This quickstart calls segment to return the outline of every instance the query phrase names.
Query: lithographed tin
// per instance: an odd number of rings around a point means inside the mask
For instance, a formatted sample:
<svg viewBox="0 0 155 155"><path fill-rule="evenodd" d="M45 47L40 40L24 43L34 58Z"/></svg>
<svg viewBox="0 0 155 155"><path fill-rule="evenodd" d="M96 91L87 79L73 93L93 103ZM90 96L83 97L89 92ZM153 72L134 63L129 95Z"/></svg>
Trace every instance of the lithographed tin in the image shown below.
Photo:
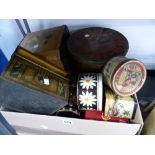
<svg viewBox="0 0 155 155"><path fill-rule="evenodd" d="M87 109L93 110L102 111L104 107L103 106L103 87L102 74L100 73L81 73L78 78L77 87L77 98L78 108L81 110L89 110Z"/></svg>
<svg viewBox="0 0 155 155"><path fill-rule="evenodd" d="M8 78L6 79L12 80L16 82L24 85L33 89L40 90L38 91L44 92L50 95L54 95L67 101L68 100L69 88L69 80L66 78L38 64L34 63L34 62L24 58L19 55L15 53L12 57L7 68L3 73L3 77Z"/></svg>
<svg viewBox="0 0 155 155"><path fill-rule="evenodd" d="M106 88L105 93L105 108L104 113L105 111L105 116L116 117L123 118L134 119L136 110L137 108L137 104L133 96L123 96L125 97L117 95L113 92L110 89Z"/></svg>
<svg viewBox="0 0 155 155"><path fill-rule="evenodd" d="M67 45L71 59L72 65L72 67L74 71L79 73L83 72L87 73L88 72L100 72L102 68L109 59L115 56L125 56L127 52L129 47L127 39L119 32L115 30L107 28L101 27L90 27L78 30L73 33L72 33L67 42Z"/></svg>
<svg viewBox="0 0 155 155"><path fill-rule="evenodd" d="M110 60L109 60L103 69L103 74L105 82L115 93L121 96L129 96L134 94L138 91L140 90L144 83L146 78L146 71L145 67L139 60L133 59L129 59L125 57L115 57Z"/></svg>
<svg viewBox="0 0 155 155"><path fill-rule="evenodd" d="M69 36L69 32L67 26L63 25L62 26L56 27L35 32L29 33L26 35L22 41L19 46L27 51L27 53L23 53L23 51L21 51L18 53L22 55L20 56L23 56L28 59L30 59L37 63L38 63L39 60L44 62L45 63L54 67L61 72L62 75L66 76L69 68L68 59L68 54L66 46L66 41Z"/></svg>
<svg viewBox="0 0 155 155"><path fill-rule="evenodd" d="M125 123L129 123L129 119L127 118L121 118L117 117L105 116L103 112L99 111L90 110L86 110L85 113L85 119L89 119L96 120L105 121L118 122Z"/></svg>

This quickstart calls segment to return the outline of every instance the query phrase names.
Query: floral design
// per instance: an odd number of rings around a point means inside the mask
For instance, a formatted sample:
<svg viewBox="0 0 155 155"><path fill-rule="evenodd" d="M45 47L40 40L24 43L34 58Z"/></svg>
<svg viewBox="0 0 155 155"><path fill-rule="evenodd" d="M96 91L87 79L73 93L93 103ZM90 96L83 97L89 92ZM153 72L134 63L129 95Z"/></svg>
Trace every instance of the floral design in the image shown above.
<svg viewBox="0 0 155 155"><path fill-rule="evenodd" d="M126 105L125 107L125 104L121 103L121 101L117 99L116 99L115 103L112 105L111 106L109 109L108 114L109 116L114 117L127 118L131 118L133 109L129 109L131 108Z"/></svg>
<svg viewBox="0 0 155 155"><path fill-rule="evenodd" d="M96 86L95 82L98 82L94 79L96 78L92 76L87 75L89 76L83 76L85 77L81 78L80 83L80 87L81 85L83 90L85 87L88 91L89 88L93 89L93 86Z"/></svg>
<svg viewBox="0 0 155 155"><path fill-rule="evenodd" d="M92 106L97 104L95 102L97 101L96 96L95 94L94 96L92 92L89 93L87 90L85 94L82 90L82 95L79 95L79 100L81 105L82 103L84 107L85 106L90 107L88 106L92 107Z"/></svg>

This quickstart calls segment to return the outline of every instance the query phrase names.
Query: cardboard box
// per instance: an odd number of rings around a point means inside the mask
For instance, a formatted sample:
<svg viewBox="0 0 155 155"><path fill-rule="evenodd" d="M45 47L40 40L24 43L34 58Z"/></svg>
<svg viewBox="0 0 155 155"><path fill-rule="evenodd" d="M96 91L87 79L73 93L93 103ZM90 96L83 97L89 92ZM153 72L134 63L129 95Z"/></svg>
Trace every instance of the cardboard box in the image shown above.
<svg viewBox="0 0 155 155"><path fill-rule="evenodd" d="M143 126L143 121L140 110L139 105L138 106L135 117L131 124L124 123L110 122L100 121L81 119L69 118L54 116L39 115L33 114L20 113L12 112L0 111L7 120L16 130L18 134L28 134L39 135L46 134L44 135L51 134L65 134L69 135L71 134L102 135L131 135L140 134Z"/></svg>

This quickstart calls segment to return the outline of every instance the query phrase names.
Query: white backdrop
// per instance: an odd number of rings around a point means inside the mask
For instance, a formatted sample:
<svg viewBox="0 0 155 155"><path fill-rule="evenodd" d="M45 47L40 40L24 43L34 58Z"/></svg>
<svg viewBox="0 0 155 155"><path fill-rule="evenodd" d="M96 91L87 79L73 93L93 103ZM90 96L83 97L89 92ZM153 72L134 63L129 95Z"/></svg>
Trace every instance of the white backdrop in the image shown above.
<svg viewBox="0 0 155 155"><path fill-rule="evenodd" d="M96 19L86 20L81 19L77 20L65 19L54 20L56 19L48 20L49 19L43 20L40 19L32 20L29 19L28 21L31 31L35 31L44 29L48 28L65 24L68 26L70 31L73 31L84 27L93 26L97 26L108 27L116 30L120 32L124 35L125 35L129 42L129 50L127 56L132 58L136 58L140 60L145 64L147 68L151 69L155 69L155 20L148 19L146 20L128 20L130 19L122 20L118 20L114 19L108 20L94 20ZM9 59L17 46L22 39L23 37L14 20L13 19L9 20L5 20L0 20L0 47L3 51L7 57Z"/></svg>

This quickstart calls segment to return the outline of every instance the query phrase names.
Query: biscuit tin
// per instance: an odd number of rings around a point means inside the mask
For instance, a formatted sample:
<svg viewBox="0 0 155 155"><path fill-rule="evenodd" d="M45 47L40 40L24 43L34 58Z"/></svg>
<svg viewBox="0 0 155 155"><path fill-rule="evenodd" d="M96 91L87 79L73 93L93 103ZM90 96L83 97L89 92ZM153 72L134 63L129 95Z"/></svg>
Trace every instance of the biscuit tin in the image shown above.
<svg viewBox="0 0 155 155"><path fill-rule="evenodd" d="M121 96L129 96L134 94L140 90L144 83L146 79L146 70L144 65L139 60L133 59L129 59L125 57L115 57L110 60L109 60L103 69L103 74L105 83L117 94Z"/></svg>
<svg viewBox="0 0 155 155"><path fill-rule="evenodd" d="M77 98L78 108L81 110L89 110L87 109L101 111L104 109L103 104L103 93L104 95L103 89L103 85L102 74L100 73L81 73L78 78L77 87Z"/></svg>
<svg viewBox="0 0 155 155"><path fill-rule="evenodd" d="M109 89L107 88L106 87L105 94L105 111L104 109L105 116L116 117L123 118L134 119L136 110L137 108L137 104L133 96L126 96L124 97L117 95Z"/></svg>

